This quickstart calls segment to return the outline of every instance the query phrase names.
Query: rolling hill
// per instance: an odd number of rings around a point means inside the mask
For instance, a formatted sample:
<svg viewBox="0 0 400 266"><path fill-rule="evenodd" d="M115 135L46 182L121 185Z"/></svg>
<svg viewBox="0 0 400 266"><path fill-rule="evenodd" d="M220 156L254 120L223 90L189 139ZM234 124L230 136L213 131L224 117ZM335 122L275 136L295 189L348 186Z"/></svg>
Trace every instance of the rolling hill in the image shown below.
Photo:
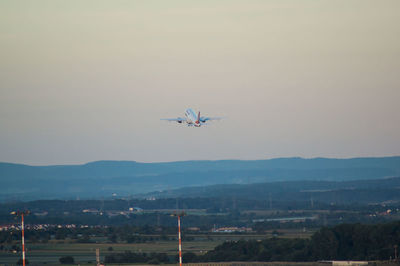
<svg viewBox="0 0 400 266"><path fill-rule="evenodd" d="M163 163L142 163L131 161L100 161L79 165L33 166L19 164L5 163L0 163L0 201L18 200L84 198L111 197L112 193L116 193L120 196L124 196L155 191L167 191L183 187L204 186L222 184L246 184L279 181L297 181L301 180L320 181L344 181L368 179L376 179L400 176L400 157L383 157L377 158L330 159L324 158L305 159L301 158L282 158L266 160L243 161L237 160L203 161L187 161Z"/></svg>

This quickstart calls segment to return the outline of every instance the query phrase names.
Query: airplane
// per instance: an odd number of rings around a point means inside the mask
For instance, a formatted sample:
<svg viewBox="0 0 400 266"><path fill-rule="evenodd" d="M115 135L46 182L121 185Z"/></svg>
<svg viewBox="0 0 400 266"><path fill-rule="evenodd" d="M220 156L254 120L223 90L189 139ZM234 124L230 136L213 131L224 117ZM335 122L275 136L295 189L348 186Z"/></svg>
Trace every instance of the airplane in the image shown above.
<svg viewBox="0 0 400 266"><path fill-rule="evenodd" d="M160 119L163 120L180 123L180 124L184 122L189 126L192 126L199 127L203 125L208 121L215 120L219 120L222 118L220 117L201 117L199 111L197 115L196 114L191 108L187 108L185 112L185 116L184 118L180 117L176 118L170 118Z"/></svg>

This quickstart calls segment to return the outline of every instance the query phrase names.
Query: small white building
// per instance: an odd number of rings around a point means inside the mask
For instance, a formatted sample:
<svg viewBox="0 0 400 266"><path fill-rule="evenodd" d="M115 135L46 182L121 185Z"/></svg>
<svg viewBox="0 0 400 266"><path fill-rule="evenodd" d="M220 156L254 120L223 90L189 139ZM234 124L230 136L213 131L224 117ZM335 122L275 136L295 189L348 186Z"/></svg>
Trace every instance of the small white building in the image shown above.
<svg viewBox="0 0 400 266"><path fill-rule="evenodd" d="M368 265L368 261L320 261L321 263L325 263L330 265L339 266L355 266Z"/></svg>

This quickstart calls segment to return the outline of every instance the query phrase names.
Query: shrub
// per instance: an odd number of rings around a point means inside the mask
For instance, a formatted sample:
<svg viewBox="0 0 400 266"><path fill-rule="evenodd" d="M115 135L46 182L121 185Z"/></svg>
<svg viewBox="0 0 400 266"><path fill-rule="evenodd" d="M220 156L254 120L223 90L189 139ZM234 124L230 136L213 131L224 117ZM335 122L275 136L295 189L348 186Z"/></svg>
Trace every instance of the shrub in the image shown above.
<svg viewBox="0 0 400 266"><path fill-rule="evenodd" d="M63 256L65 257L61 257L59 260L60 263L63 264L74 264L74 258L71 256Z"/></svg>

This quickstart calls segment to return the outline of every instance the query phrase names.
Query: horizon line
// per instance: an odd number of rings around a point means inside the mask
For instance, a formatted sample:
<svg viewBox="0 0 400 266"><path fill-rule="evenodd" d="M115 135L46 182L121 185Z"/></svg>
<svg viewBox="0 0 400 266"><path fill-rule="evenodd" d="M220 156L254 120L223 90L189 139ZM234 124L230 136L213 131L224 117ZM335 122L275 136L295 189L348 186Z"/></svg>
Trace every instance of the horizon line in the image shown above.
<svg viewBox="0 0 400 266"><path fill-rule="evenodd" d="M391 158L400 157L400 155L388 155L386 156L357 156L353 157L349 156L350 157L320 157L322 156L314 157L288 156L289 157L276 157L256 159L205 159L182 160L164 161L159 161L147 162L131 160L105 159L91 161L80 163L51 164L34 164L22 163L14 162L0 161L0 164L6 164L21 165L33 167L70 166L79 166L86 165L99 162L129 162L143 164L165 164L169 163L192 162L206 162L229 161L264 161L282 159L298 159L309 160L318 159L339 160L362 159L370 159L387 158Z"/></svg>

